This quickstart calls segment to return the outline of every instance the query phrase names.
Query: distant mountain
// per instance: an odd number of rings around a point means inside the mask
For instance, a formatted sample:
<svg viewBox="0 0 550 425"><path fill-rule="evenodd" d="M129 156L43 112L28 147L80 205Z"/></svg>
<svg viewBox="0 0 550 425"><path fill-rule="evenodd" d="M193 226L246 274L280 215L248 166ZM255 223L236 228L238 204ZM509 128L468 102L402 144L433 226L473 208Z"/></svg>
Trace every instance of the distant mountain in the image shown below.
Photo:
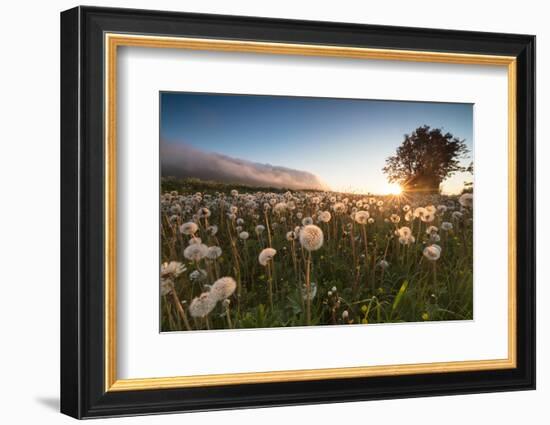
<svg viewBox="0 0 550 425"><path fill-rule="evenodd" d="M317 176L309 172L265 164L257 163L216 153L205 152L185 144L161 142L160 156L161 160L161 173L163 177L172 176L178 178L187 178L191 177L208 180L231 183L238 183L252 186L286 188L296 190L302 189L329 190L328 186Z"/></svg>

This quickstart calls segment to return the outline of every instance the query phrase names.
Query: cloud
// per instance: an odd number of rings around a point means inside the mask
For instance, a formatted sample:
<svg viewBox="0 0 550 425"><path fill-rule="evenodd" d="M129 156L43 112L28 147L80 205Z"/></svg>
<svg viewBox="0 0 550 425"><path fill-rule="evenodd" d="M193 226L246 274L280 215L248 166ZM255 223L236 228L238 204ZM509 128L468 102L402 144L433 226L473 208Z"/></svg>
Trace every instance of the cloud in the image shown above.
<svg viewBox="0 0 550 425"><path fill-rule="evenodd" d="M173 176L179 178L191 177L228 183L243 184L252 186L286 188L295 190L306 189L329 190L328 186L315 175L308 172L284 167L258 163L210 152L205 152L185 144L161 142L161 171L163 176Z"/></svg>

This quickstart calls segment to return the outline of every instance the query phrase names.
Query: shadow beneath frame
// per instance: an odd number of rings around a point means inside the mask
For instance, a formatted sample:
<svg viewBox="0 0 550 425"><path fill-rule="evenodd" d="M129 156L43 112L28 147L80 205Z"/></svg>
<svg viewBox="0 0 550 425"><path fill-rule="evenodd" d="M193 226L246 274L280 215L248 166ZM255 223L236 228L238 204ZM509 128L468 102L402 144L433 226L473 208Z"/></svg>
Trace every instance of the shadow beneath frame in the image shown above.
<svg viewBox="0 0 550 425"><path fill-rule="evenodd" d="M54 410L59 413L60 407L60 401L58 397L44 397L40 396L35 398L35 401L40 404L48 408L49 409Z"/></svg>

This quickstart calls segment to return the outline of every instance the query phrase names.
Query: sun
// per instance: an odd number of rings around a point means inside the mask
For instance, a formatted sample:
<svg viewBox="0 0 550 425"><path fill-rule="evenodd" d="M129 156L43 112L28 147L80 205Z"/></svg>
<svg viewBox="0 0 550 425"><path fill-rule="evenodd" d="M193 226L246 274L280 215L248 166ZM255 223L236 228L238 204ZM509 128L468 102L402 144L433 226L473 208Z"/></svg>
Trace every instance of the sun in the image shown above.
<svg viewBox="0 0 550 425"><path fill-rule="evenodd" d="M397 183L389 183L385 186L384 191L385 193L391 195L401 195L403 191L402 187Z"/></svg>

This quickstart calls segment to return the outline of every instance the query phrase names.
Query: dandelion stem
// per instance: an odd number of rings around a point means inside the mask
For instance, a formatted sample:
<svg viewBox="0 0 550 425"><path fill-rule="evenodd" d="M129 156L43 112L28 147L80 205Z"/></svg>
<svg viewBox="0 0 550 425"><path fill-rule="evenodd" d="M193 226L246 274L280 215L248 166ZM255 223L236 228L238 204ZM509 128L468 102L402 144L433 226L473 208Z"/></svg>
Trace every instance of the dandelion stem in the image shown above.
<svg viewBox="0 0 550 425"><path fill-rule="evenodd" d="M311 288L310 277L311 257L311 253L312 252L308 251L306 262L306 325L310 325L311 323L311 297L310 295L311 291L310 286Z"/></svg>

